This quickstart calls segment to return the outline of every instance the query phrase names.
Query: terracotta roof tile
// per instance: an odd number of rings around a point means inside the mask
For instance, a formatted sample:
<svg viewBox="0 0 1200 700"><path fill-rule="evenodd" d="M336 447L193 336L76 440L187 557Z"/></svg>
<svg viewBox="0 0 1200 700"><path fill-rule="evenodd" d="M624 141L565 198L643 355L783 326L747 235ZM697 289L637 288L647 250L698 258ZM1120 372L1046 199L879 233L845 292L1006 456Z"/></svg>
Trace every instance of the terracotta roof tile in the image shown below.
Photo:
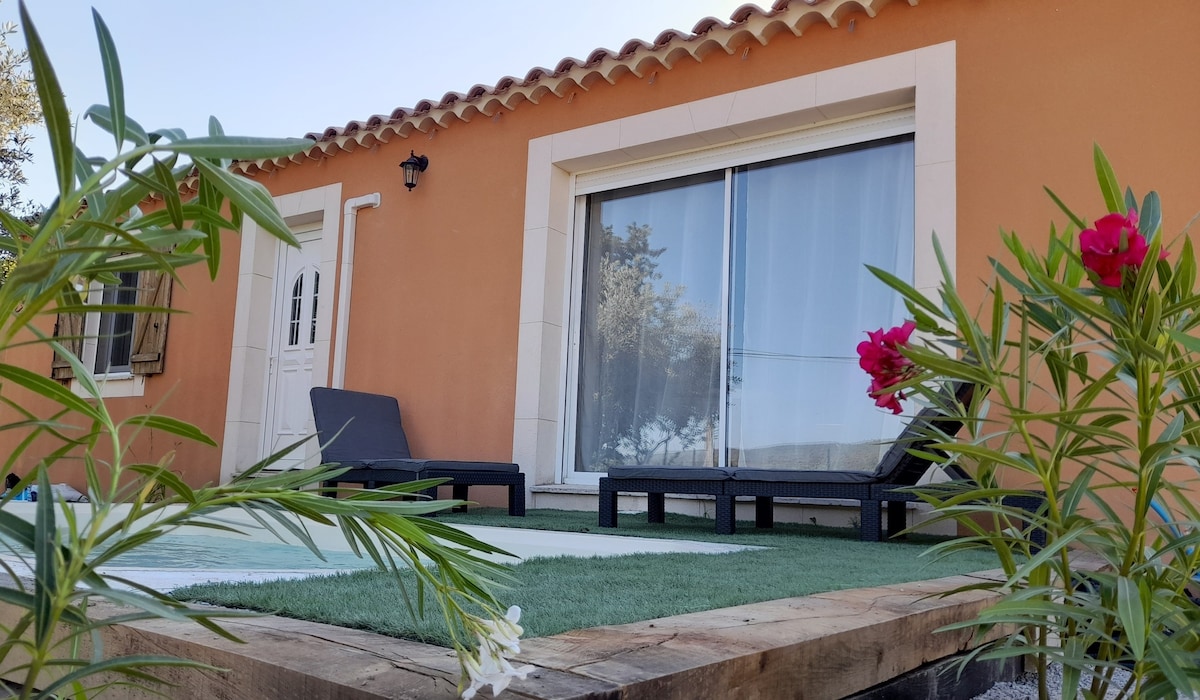
<svg viewBox="0 0 1200 700"><path fill-rule="evenodd" d="M799 37L808 26L821 22L837 28L840 16L858 9L873 17L889 0L778 0L766 11L754 4L744 4L733 12L728 22L709 16L696 23L690 33L672 29L661 32L652 43L633 38L616 51L597 47L584 60L568 57L559 61L553 70L535 66L521 79L505 75L492 86L477 83L464 93L448 92L439 100L423 99L411 108L397 108L388 115L374 115L365 120L306 134L315 144L300 154L270 161L243 161L234 168L247 173L273 170L308 159L320 159L379 142L445 127L456 121L468 121L477 115L491 116L502 110L510 110L526 100L536 104L549 93L561 97L576 89L586 90L601 80L612 83L627 72L641 77L659 69L669 69L685 55L699 61L716 50L728 54L752 40L764 45L774 36L785 31ZM915 6L919 0L899 0Z"/></svg>

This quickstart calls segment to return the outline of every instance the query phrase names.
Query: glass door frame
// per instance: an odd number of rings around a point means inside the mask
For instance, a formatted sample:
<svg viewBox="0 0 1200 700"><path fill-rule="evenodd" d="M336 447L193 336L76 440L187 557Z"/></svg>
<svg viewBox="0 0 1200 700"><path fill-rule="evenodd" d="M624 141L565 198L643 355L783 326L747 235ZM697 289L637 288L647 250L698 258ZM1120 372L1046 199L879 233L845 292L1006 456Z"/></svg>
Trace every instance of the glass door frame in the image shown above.
<svg viewBox="0 0 1200 700"><path fill-rule="evenodd" d="M582 472L574 470L577 427L584 268L586 252L587 200L589 194L716 170L724 170L725 193L723 226L725 232L722 255L723 272L721 285L722 321L727 325L729 309L733 171L740 166L872 141L916 132L915 110L909 106L815 125L804 129L730 144L717 148L572 175L573 214L568 239L570 263L566 299L569 321L565 329L559 382L562 403L557 432L558 460L558 484L596 485L605 472ZM725 446L727 425L728 329L722 326L719 417L720 425L718 466L726 466L728 455Z"/></svg>

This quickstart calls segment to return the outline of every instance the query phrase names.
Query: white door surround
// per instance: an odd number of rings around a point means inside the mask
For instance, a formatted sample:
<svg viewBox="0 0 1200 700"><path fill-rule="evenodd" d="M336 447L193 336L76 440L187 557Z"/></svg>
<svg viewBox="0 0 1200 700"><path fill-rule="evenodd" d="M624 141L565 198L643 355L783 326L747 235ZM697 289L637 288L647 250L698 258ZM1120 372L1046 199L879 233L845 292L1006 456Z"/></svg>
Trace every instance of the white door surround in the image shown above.
<svg viewBox="0 0 1200 700"><path fill-rule="evenodd" d="M573 237L579 177L647 161L672 157L804 129L814 125L912 105L915 122L915 222L916 234L915 286L934 297L940 273L932 252L932 232L936 232L950 265L956 258L956 44L947 42L533 139L528 146L513 446L513 461L521 464L532 485L553 484L562 480L560 469L565 462L566 394L572 285Z"/></svg>
<svg viewBox="0 0 1200 700"><path fill-rule="evenodd" d="M264 421L268 387L267 381L272 329L272 312L281 242L246 218L242 232L227 403L220 476L222 483L264 458ZM274 202L290 228L312 230L316 248L322 288L332 291L337 272L341 183L336 183L274 198ZM312 386L326 386L329 374L333 311L333 293L323 293L318 300L312 352ZM303 456L306 464L316 464L319 448L311 441L306 444Z"/></svg>

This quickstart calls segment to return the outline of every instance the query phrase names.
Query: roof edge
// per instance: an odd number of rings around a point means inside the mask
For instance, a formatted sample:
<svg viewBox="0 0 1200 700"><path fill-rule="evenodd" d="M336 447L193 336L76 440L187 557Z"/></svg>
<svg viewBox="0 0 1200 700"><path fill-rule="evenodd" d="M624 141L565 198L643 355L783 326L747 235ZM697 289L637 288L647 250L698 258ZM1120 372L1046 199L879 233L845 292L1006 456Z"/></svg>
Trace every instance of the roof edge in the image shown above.
<svg viewBox="0 0 1200 700"><path fill-rule="evenodd" d="M584 60L564 58L552 69L534 67L521 79L510 76L501 77L492 88L478 83L464 93L448 92L438 101L422 100L410 108L397 108L388 115L375 115L363 121L351 121L343 127L331 127L304 135L314 141L313 146L289 157L234 163L233 171L249 175L270 172L309 160L318 160L400 138L407 138L415 132L422 134L482 116L490 118L504 111L512 111L525 102L536 104L549 96L560 98L602 82L613 83L629 72L640 78L659 70L669 70L686 56L700 62L715 51L729 55L752 41L764 46L774 37L785 32L798 36L818 21L837 29L841 17L858 10L873 18L882 7L894 1L916 6L920 0L777 0L767 11L751 3L738 7L727 22L709 16L698 21L689 34L668 28L649 43L633 38L616 51L600 48L590 52Z"/></svg>

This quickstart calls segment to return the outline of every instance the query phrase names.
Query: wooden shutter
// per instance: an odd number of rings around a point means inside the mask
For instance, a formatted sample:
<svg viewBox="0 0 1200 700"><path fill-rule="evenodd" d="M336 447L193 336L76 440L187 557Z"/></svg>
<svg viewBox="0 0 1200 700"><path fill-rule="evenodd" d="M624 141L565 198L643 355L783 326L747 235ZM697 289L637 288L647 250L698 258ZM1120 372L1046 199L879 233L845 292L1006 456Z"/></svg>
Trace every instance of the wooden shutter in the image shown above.
<svg viewBox="0 0 1200 700"><path fill-rule="evenodd" d="M58 314L53 334L57 341L76 357L80 357L82 353L84 325L84 315L80 313ZM66 381L74 378L74 369L67 359L55 352L52 363L51 378L62 381Z"/></svg>
<svg viewBox="0 0 1200 700"><path fill-rule="evenodd" d="M138 313L135 317L133 341L130 360L132 373L138 375L163 373L169 313L163 311ZM149 306L166 309L170 306L173 279L165 273L146 270L140 273L139 278L137 305L144 307Z"/></svg>

